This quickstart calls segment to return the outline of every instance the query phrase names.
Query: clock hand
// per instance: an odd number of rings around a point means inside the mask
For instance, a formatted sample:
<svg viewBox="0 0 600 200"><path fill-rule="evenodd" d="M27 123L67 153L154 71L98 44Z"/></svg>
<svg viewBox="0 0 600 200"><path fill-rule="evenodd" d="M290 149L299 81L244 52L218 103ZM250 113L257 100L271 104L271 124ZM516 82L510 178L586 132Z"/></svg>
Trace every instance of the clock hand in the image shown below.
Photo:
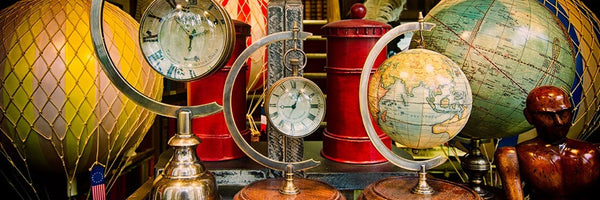
<svg viewBox="0 0 600 200"><path fill-rule="evenodd" d="M291 118L292 114L294 111L298 102L298 99L300 95L299 91L295 99L295 101L293 105L291 105L292 110L290 112L290 116Z"/></svg>
<svg viewBox="0 0 600 200"><path fill-rule="evenodd" d="M295 100L294 104L288 106L282 105L279 107L283 109L284 108L290 108L295 109L298 101L299 94L298 94L295 99Z"/></svg>
<svg viewBox="0 0 600 200"><path fill-rule="evenodd" d="M192 33L193 38L194 37L203 35L209 32L209 30L205 30L201 32L196 32L195 29Z"/></svg>
<svg viewBox="0 0 600 200"><path fill-rule="evenodd" d="M192 49L192 42L195 37L198 36L206 34L209 31L207 30L206 30L202 32L196 32L195 28L194 30L192 30L191 34L188 34L189 40L188 51L190 52Z"/></svg>
<svg viewBox="0 0 600 200"><path fill-rule="evenodd" d="M189 36L193 35L188 32L190 31L186 29L183 24L180 24L182 23L178 21L180 20L174 19L174 21L179 25L177 26L184 30L185 33Z"/></svg>
<svg viewBox="0 0 600 200"><path fill-rule="evenodd" d="M298 101L300 94L301 93L298 93L295 99L295 103L292 105L292 109L295 109L298 102Z"/></svg>
<svg viewBox="0 0 600 200"><path fill-rule="evenodd" d="M189 35L188 38L189 36L188 52L191 52L192 48L192 42L194 38L193 35Z"/></svg>

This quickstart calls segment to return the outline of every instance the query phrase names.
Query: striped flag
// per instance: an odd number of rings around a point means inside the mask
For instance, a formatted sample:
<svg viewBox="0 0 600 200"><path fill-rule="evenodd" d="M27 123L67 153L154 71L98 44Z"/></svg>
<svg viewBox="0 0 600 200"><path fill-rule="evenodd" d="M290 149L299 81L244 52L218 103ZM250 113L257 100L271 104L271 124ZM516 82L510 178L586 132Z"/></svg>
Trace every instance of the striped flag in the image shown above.
<svg viewBox="0 0 600 200"><path fill-rule="evenodd" d="M93 200L106 200L106 195L104 177L104 168L102 165L96 164L97 165L93 166L90 174L91 183L92 197Z"/></svg>
<svg viewBox="0 0 600 200"><path fill-rule="evenodd" d="M265 113L264 107L262 106L261 106L260 127L260 131L262 132L266 132L267 126L267 119Z"/></svg>

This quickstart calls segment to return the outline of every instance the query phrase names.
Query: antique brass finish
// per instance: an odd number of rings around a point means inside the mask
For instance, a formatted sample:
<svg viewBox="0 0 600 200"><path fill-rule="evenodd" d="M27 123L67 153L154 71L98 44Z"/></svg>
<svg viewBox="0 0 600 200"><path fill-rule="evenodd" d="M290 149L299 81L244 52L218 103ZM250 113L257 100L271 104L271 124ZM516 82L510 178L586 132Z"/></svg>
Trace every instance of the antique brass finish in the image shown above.
<svg viewBox="0 0 600 200"><path fill-rule="evenodd" d="M145 95L136 89L132 85L128 83L115 65L108 52L104 39L102 24L102 16L103 0L92 0L92 4L90 14L90 33L95 52L98 59L101 64L104 71L115 87L131 100L137 104L159 115L176 118L179 111L183 109L190 110L193 118L208 116L222 111L222 107L215 102L193 106L179 106L162 103Z"/></svg>
<svg viewBox="0 0 600 200"><path fill-rule="evenodd" d="M169 140L169 145L173 147L174 153L161 174L155 181L151 194L153 199L208 199L206 200L220 199L217 193L217 188L214 176L206 169L197 157L195 150L200 141L190 130L191 124L191 112L183 109L178 115L178 133Z"/></svg>
<svg viewBox="0 0 600 200"><path fill-rule="evenodd" d="M315 167L320 163L312 159L296 162L291 162L291 163L274 160L263 155L251 147L243 138L239 130L235 125L235 121L233 115L231 95L232 97L232 90L234 82L241 70L242 66L253 52L257 51L261 47L274 42L293 39L295 38L303 40L312 35L311 33L301 31L297 33L293 33L292 31L285 31L287 32L282 32L271 34L253 42L253 44L249 46L241 53L233 64L227 77L224 88L223 107L223 112L228 129L239 148L246 153L246 155L256 162L271 169L282 171L287 169L287 165L292 165L292 168L297 171L304 170Z"/></svg>
<svg viewBox="0 0 600 200"><path fill-rule="evenodd" d="M416 186L411 189L411 192L414 194L430 195L434 193L434 190L428 185L426 181L427 179L426 175L427 175L425 166L423 164L422 169L419 173L418 171L418 182Z"/></svg>
<svg viewBox="0 0 600 200"><path fill-rule="evenodd" d="M294 195L299 193L300 192L299 188L295 185L293 180L294 172L291 165L288 165L286 170L285 177L285 182L283 186L279 189L279 191L281 194L290 195Z"/></svg>
<svg viewBox="0 0 600 200"><path fill-rule="evenodd" d="M178 119L178 133L169 140L169 145L173 147L174 151L173 155L163 171L155 181L153 189L151 194L153 199L221 199L217 194L215 178L201 163L196 154L196 146L201 142L195 135L191 133L191 119L211 115L221 111L222 107L215 102L194 106L179 106L167 104L161 102L144 95L127 82L117 68L110 57L104 39L102 24L102 16L103 0L92 0L90 16L90 32L95 52L98 59L101 64L104 71L115 87L131 100L137 104L157 114ZM220 22L225 24L227 31L223 36L225 41L224 50L219 56L219 61L211 66L212 70L216 70L221 67L227 61L233 48L234 39L233 35L234 31L232 23L227 13L213 0L203 0L206 2L210 2L215 5L224 16L224 19ZM192 1L194 4L199 2Z"/></svg>

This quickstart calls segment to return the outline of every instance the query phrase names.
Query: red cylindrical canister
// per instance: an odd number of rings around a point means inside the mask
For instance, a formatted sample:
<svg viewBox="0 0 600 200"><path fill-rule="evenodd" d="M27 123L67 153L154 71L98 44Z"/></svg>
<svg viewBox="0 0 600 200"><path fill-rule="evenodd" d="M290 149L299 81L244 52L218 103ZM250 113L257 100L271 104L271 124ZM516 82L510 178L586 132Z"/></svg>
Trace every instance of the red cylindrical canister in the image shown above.
<svg viewBox="0 0 600 200"><path fill-rule="evenodd" d="M360 77L364 63L372 47L382 35L391 29L390 25L375 21L358 19L350 19L330 23L322 27L323 34L327 39L327 64L326 68L327 74L327 127L324 132L322 156L334 161L346 163L363 164L378 163L387 161L375 148L368 137L362 122L359 107L358 98ZM376 132L387 147L391 148L391 139L384 134L376 125ZM386 59L386 49L384 49L377 58L372 73L376 70L379 65Z"/></svg>
<svg viewBox="0 0 600 200"><path fill-rule="evenodd" d="M238 147L233 140L228 130L222 112L216 114L200 118L196 118L192 120L192 132L201 139L201 143L197 147L197 154L202 161L220 161L240 158L246 156ZM213 102L223 105L223 91L226 78L234 61L246 47L246 39L250 34L250 25L237 20L233 20L236 32L236 40L234 49L231 57L227 64L223 68L211 75L203 79L189 82L187 86L188 105L198 105ZM245 72L248 66L244 66L238 77L237 77L232 90L232 110L237 127L245 139L249 141L251 131L247 128L245 119L246 111L246 81Z"/></svg>

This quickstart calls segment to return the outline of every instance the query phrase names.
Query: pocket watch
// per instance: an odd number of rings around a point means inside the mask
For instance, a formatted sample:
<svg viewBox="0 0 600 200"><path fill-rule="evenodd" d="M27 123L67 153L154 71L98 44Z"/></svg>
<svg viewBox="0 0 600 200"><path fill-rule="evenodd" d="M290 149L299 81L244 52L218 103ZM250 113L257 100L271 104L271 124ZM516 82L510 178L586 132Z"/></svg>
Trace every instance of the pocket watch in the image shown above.
<svg viewBox="0 0 600 200"><path fill-rule="evenodd" d="M191 80L207 76L221 67L227 62L233 49L235 31L230 18L226 11L213 0L154 0L143 14L140 24L139 40L143 55L152 68L162 75L171 80L184 81Z"/></svg>
<svg viewBox="0 0 600 200"><path fill-rule="evenodd" d="M308 79L298 76L291 76L279 80L273 84L267 92L265 102L265 112L270 123L277 131L291 137L303 137L308 135L317 130L321 122L325 116L325 100L324 95L318 86Z"/></svg>

